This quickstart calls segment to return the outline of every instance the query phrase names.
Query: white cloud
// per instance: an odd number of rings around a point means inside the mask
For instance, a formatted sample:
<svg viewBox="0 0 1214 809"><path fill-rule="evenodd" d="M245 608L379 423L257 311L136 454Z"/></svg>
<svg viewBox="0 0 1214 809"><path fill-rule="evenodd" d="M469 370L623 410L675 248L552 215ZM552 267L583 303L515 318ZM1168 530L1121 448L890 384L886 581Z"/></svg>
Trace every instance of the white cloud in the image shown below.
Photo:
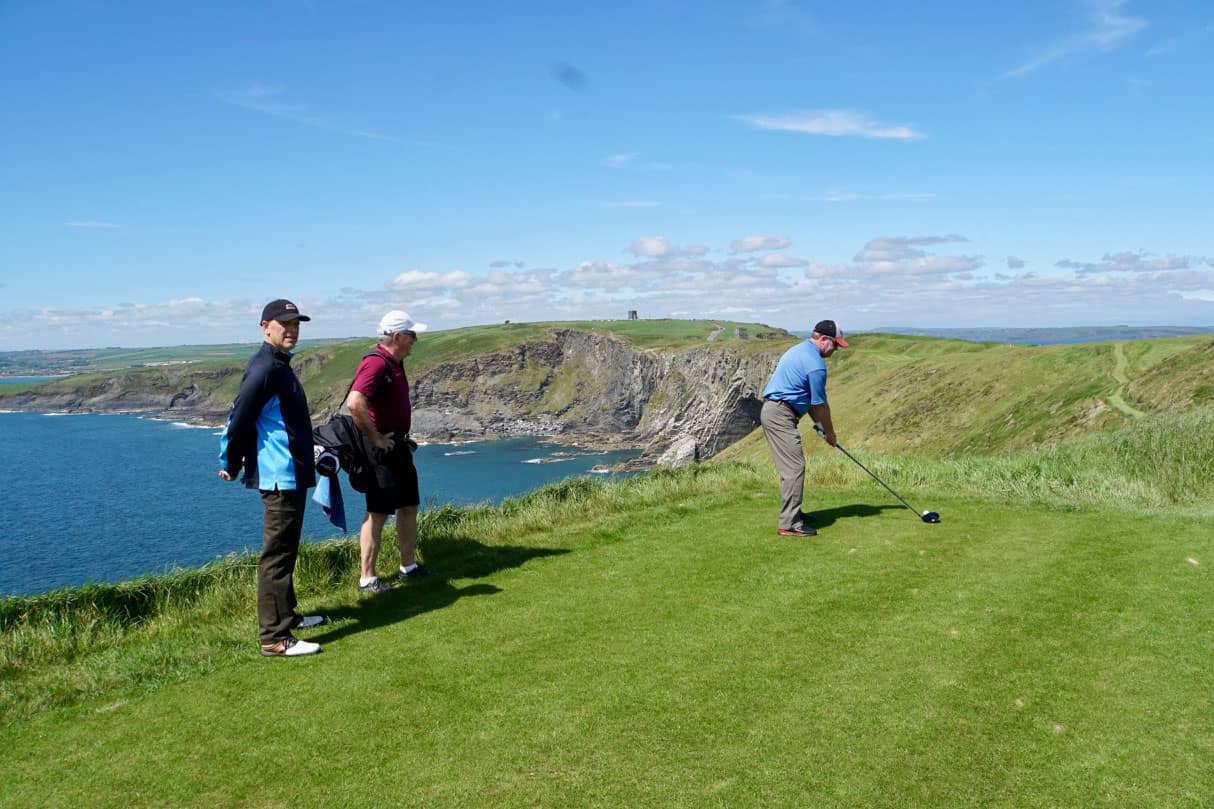
<svg viewBox="0 0 1214 809"><path fill-rule="evenodd" d="M630 250L635 256L642 257L661 257L670 253L672 249L668 239L659 236L657 237L644 237L636 239L631 245Z"/></svg>
<svg viewBox="0 0 1214 809"><path fill-rule="evenodd" d="M1108 252L1098 261L1063 259L1046 274L1023 272L1002 260L988 271L981 257L937 252L968 243L963 235L881 236L862 244L851 263L794 257L781 252L727 252L727 247L678 250L664 236L639 239L653 255L638 253L624 261L583 261L569 267L524 269L509 265L478 272L407 269L376 289L345 289L335 296L296 300L311 318L303 337L370 335L383 312L401 307L436 329L488 323L624 317L633 308L643 316L750 319L794 329L810 328L815 320L830 316L857 329L885 326L1043 326L1103 324L1214 325L1214 267L1208 257L1158 258L1144 252ZM263 300L209 300L192 295L157 303L128 303L89 310L25 310L0 313L0 348L66 348L93 345L164 345L184 342L227 342L260 340L257 323Z"/></svg>
<svg viewBox="0 0 1214 809"><path fill-rule="evenodd" d="M400 274L388 282L387 287L399 290L420 289L463 288L468 286L475 281L475 276L465 271L454 271L443 273L426 272L415 270L410 270Z"/></svg>
<svg viewBox="0 0 1214 809"><path fill-rule="evenodd" d="M730 245L730 251L735 254L763 250L771 250L784 249L791 246L791 240L786 237L765 235L751 235L732 241Z"/></svg>
<svg viewBox="0 0 1214 809"><path fill-rule="evenodd" d="M1011 270L1021 269L1025 266L1026 262L1017 256L1009 255L1006 259L1007 268Z"/></svg>
<svg viewBox="0 0 1214 809"><path fill-rule="evenodd" d="M743 115L736 118L760 129L839 137L848 136L882 139L908 140L922 138L921 134L907 125L893 125L876 122L864 114L853 110L821 110L794 114L774 115Z"/></svg>
<svg viewBox="0 0 1214 809"><path fill-rule="evenodd" d="M309 113L307 106L287 101L285 88L253 82L237 88L214 92L214 97L223 103L263 114L289 120L313 128L345 135L377 140L394 141L392 137L381 133Z"/></svg>
<svg viewBox="0 0 1214 809"><path fill-rule="evenodd" d="M604 159L604 164L612 168L621 168L625 167L634 161L639 155L635 152L629 152L627 153L619 153L610 155Z"/></svg>
<svg viewBox="0 0 1214 809"><path fill-rule="evenodd" d="M1127 16L1121 12L1126 0L1092 0L1089 4L1088 27L1082 31L1049 45L1027 61L1003 74L1003 79L1027 75L1056 62L1075 56L1094 51L1106 52L1115 50L1131 37L1148 26L1148 21L1142 18Z"/></svg>
<svg viewBox="0 0 1214 809"><path fill-rule="evenodd" d="M628 249L634 256L642 258L661 258L694 257L707 254L708 248L701 245L692 245L685 248L680 248L673 246L666 237L656 236L652 237L642 237L634 240Z"/></svg>
<svg viewBox="0 0 1214 809"><path fill-rule="evenodd" d="M964 236L956 235L908 237L883 237L871 240L855 257L854 261L862 263L908 261L921 258L927 255L925 251L917 249L922 246L968 241Z"/></svg>
<svg viewBox="0 0 1214 809"><path fill-rule="evenodd" d="M804 259L789 256L785 254L777 253L764 255L760 260L759 264L764 267L775 268L798 267L803 267L807 266L811 263Z"/></svg>
<svg viewBox="0 0 1214 809"><path fill-rule="evenodd" d="M1210 259L1187 257L1169 257L1151 258L1149 253L1142 251L1136 252L1124 251L1116 253L1106 253L1099 262L1080 262L1065 258L1055 263L1057 267L1076 270L1080 275L1089 274L1117 272L1142 273L1153 273L1188 269L1199 264L1210 264Z"/></svg>

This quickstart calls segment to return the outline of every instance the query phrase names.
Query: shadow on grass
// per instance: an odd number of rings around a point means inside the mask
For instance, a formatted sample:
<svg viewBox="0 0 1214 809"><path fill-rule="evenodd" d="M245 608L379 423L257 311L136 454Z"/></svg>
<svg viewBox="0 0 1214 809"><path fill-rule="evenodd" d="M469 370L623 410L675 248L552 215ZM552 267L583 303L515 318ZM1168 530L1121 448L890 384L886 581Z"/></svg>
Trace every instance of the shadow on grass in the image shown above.
<svg viewBox="0 0 1214 809"><path fill-rule="evenodd" d="M430 578L408 582L376 595L363 598L356 604L329 610L325 614L339 625L308 639L320 643L332 642L359 632L396 623L447 606L464 597L490 595L502 592L498 586L477 582L460 588L452 584L450 579L481 578L502 570L518 567L533 559L569 553L568 549L518 546L485 545L473 539L444 537L429 540L425 545L425 562L435 574Z"/></svg>
<svg viewBox="0 0 1214 809"><path fill-rule="evenodd" d="M834 508L812 510L815 519L809 524L816 528L828 526L841 519L871 517L876 516L887 510L905 510L901 505L874 505L858 503Z"/></svg>

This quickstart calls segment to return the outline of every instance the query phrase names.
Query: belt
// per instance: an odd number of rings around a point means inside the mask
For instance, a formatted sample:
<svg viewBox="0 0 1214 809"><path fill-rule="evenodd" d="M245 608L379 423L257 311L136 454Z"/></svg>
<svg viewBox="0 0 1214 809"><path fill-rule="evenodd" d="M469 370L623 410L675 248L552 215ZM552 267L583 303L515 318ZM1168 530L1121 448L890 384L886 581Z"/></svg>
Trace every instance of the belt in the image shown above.
<svg viewBox="0 0 1214 809"><path fill-rule="evenodd" d="M799 413L789 402L771 397L767 397L763 401L772 402L781 405L788 409L793 415L797 419L801 418L803 414Z"/></svg>

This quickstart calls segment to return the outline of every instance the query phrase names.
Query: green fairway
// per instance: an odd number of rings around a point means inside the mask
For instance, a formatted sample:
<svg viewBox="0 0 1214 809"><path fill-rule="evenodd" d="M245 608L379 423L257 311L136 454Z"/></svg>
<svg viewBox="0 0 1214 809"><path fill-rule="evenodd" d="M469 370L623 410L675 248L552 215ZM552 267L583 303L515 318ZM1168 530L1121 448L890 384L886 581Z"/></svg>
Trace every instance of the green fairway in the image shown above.
<svg viewBox="0 0 1214 809"><path fill-rule="evenodd" d="M776 537L777 490L769 469L726 468L702 474L673 496L589 503L547 528L516 518L453 519L422 534L427 562L450 576L359 601L348 584L302 593L308 608L325 610L336 622L301 634L325 647L315 659L266 660L256 656L252 602L232 604L235 648L154 687L117 687L100 697L10 720L0 731L0 805L17 806L233 806L604 807L1209 806L1214 795L1213 649L1214 543L1207 518L1088 509L1055 510L904 491L914 504L941 512L942 524L926 526L871 482L808 495L821 535L805 541ZM188 616L176 618L184 645L190 636Z"/></svg>

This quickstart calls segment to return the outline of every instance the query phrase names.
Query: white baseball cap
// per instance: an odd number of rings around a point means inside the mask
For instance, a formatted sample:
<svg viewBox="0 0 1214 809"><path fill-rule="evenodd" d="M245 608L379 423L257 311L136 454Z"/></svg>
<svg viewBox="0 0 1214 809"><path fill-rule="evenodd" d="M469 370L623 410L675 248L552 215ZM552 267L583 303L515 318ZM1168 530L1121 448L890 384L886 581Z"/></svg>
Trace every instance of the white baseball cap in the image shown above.
<svg viewBox="0 0 1214 809"><path fill-rule="evenodd" d="M428 328L426 324L414 321L408 313L400 310L392 310L383 316L379 324L378 333L382 335L388 335L405 331L422 332Z"/></svg>

